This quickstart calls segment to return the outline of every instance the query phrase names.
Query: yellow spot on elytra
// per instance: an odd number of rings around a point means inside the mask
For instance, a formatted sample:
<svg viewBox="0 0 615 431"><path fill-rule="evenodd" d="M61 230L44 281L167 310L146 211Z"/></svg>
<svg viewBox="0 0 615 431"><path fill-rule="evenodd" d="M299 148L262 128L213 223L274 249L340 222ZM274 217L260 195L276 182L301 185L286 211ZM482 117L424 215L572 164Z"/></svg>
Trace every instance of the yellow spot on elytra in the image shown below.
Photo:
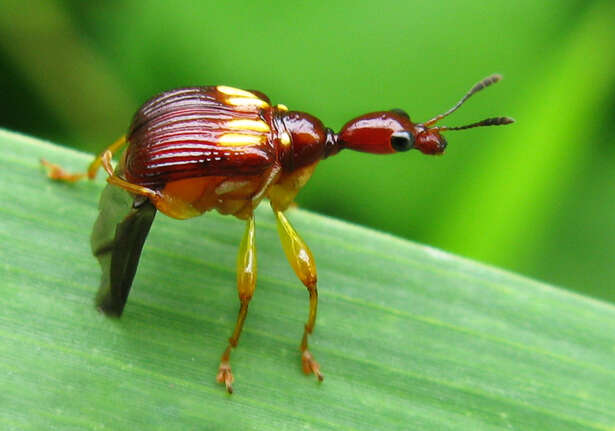
<svg viewBox="0 0 615 431"><path fill-rule="evenodd" d="M235 96L251 98L257 98L254 94L248 91L232 87L224 86L217 86L216 89L220 92L226 95L231 96Z"/></svg>
<svg viewBox="0 0 615 431"><path fill-rule="evenodd" d="M288 107L286 105L282 104L279 104L276 106L278 110L283 111L288 111Z"/></svg>
<svg viewBox="0 0 615 431"><path fill-rule="evenodd" d="M270 130L269 126L264 121L260 120L239 119L229 121L225 124L229 129L242 130L248 130L260 132L269 132Z"/></svg>
<svg viewBox="0 0 615 431"><path fill-rule="evenodd" d="M221 136L218 140L218 144L225 146L247 146L258 145L262 143L265 137L262 135L250 135L235 133L228 133Z"/></svg>
<svg viewBox="0 0 615 431"><path fill-rule="evenodd" d="M288 133L287 132L283 132L280 136L279 138L280 142L283 146L289 146L291 142L291 139Z"/></svg>
<svg viewBox="0 0 615 431"><path fill-rule="evenodd" d="M251 106L261 108L265 108L270 106L268 102L259 98L259 97L252 93L248 91L232 87L224 86L217 86L216 89L221 93L227 96L226 103L230 104L234 106Z"/></svg>
<svg viewBox="0 0 615 431"><path fill-rule="evenodd" d="M256 98L252 94L252 98L244 97L232 97L227 99L227 103L236 106L252 106L261 108L265 108L271 106L267 102L261 99Z"/></svg>

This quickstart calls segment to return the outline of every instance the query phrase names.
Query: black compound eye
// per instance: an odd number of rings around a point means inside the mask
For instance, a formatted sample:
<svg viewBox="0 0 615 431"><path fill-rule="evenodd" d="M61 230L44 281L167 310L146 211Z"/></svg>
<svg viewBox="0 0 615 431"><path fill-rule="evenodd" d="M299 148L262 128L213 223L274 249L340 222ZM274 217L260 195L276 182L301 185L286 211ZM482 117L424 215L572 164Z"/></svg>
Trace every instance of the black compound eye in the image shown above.
<svg viewBox="0 0 615 431"><path fill-rule="evenodd" d="M399 152L407 151L413 148L414 144L414 136L410 132L406 131L399 131L401 132L396 132L391 135L391 144L392 148Z"/></svg>
<svg viewBox="0 0 615 431"><path fill-rule="evenodd" d="M440 136L439 150L444 151L447 147L447 143L446 139L442 136Z"/></svg>
<svg viewBox="0 0 615 431"><path fill-rule="evenodd" d="M408 113L403 110L398 108L395 108L390 110L390 112L392 112L398 115L409 119L409 117Z"/></svg>

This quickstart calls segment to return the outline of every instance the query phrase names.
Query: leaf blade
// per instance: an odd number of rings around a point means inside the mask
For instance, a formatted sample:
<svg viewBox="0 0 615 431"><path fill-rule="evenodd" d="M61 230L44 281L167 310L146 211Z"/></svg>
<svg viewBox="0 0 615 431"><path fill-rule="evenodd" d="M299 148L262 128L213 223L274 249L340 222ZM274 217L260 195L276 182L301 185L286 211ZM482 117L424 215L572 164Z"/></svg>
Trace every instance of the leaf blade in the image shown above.
<svg viewBox="0 0 615 431"><path fill-rule="evenodd" d="M103 182L66 185L47 182L36 166L40 156L78 168L85 165L90 157L7 132L1 132L3 174L0 178L0 238L2 242L0 337L0 366L5 376L0 397L0 414L11 429L39 429L50 424L63 429L211 428L216 429L439 429L613 429L615 416L610 407L615 401L613 350L615 343L615 307L381 233L302 211L289 211L289 217L313 251L319 267L320 299L319 316L311 347L327 378L321 386L301 373L298 346L307 310L307 294L288 266L279 245L274 219L264 207L257 211L258 286L239 346L233 354L236 393L229 399L214 380L219 358L236 316L234 260L243 225L232 218L215 215L179 222L160 216L151 231L123 318L116 323L94 311L93 299L101 272L89 249L88 240Z"/></svg>

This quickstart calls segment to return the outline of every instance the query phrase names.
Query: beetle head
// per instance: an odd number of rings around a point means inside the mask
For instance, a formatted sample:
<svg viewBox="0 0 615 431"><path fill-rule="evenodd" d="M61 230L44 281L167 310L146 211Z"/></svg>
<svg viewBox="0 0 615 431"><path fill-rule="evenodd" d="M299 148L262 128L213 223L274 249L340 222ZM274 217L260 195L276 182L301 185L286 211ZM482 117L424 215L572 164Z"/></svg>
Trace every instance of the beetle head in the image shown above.
<svg viewBox="0 0 615 431"><path fill-rule="evenodd" d="M500 117L490 118L464 126L456 127L436 126L437 122L455 111L469 98L477 92L501 80L501 75L491 75L478 83L456 104L446 112L435 117L425 123L413 123L405 111L398 109L369 113L354 119L344 125L339 134L339 141L344 148L376 154L386 154L406 151L415 148L425 154L438 155L443 153L447 145L446 139L440 133L449 130L460 130L478 127L511 124L514 120L508 117Z"/></svg>

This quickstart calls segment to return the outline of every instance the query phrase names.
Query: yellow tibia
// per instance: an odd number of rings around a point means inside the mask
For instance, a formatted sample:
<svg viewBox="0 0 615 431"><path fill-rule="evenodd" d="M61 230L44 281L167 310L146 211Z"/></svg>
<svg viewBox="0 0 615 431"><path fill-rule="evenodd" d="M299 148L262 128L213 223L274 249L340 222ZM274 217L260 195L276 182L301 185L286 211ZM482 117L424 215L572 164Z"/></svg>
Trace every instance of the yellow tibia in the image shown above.
<svg viewBox="0 0 615 431"><path fill-rule="evenodd" d="M237 281L239 297L241 301L249 300L252 296L255 290L257 271L257 261L255 247L255 230L254 217L250 216L247 222L246 229L241 242L237 258Z"/></svg>
<svg viewBox="0 0 615 431"><path fill-rule="evenodd" d="M307 286L316 286L317 276L315 262L312 254L309 248L292 226L281 211L275 211L278 231L282 246L288 261L299 279Z"/></svg>

